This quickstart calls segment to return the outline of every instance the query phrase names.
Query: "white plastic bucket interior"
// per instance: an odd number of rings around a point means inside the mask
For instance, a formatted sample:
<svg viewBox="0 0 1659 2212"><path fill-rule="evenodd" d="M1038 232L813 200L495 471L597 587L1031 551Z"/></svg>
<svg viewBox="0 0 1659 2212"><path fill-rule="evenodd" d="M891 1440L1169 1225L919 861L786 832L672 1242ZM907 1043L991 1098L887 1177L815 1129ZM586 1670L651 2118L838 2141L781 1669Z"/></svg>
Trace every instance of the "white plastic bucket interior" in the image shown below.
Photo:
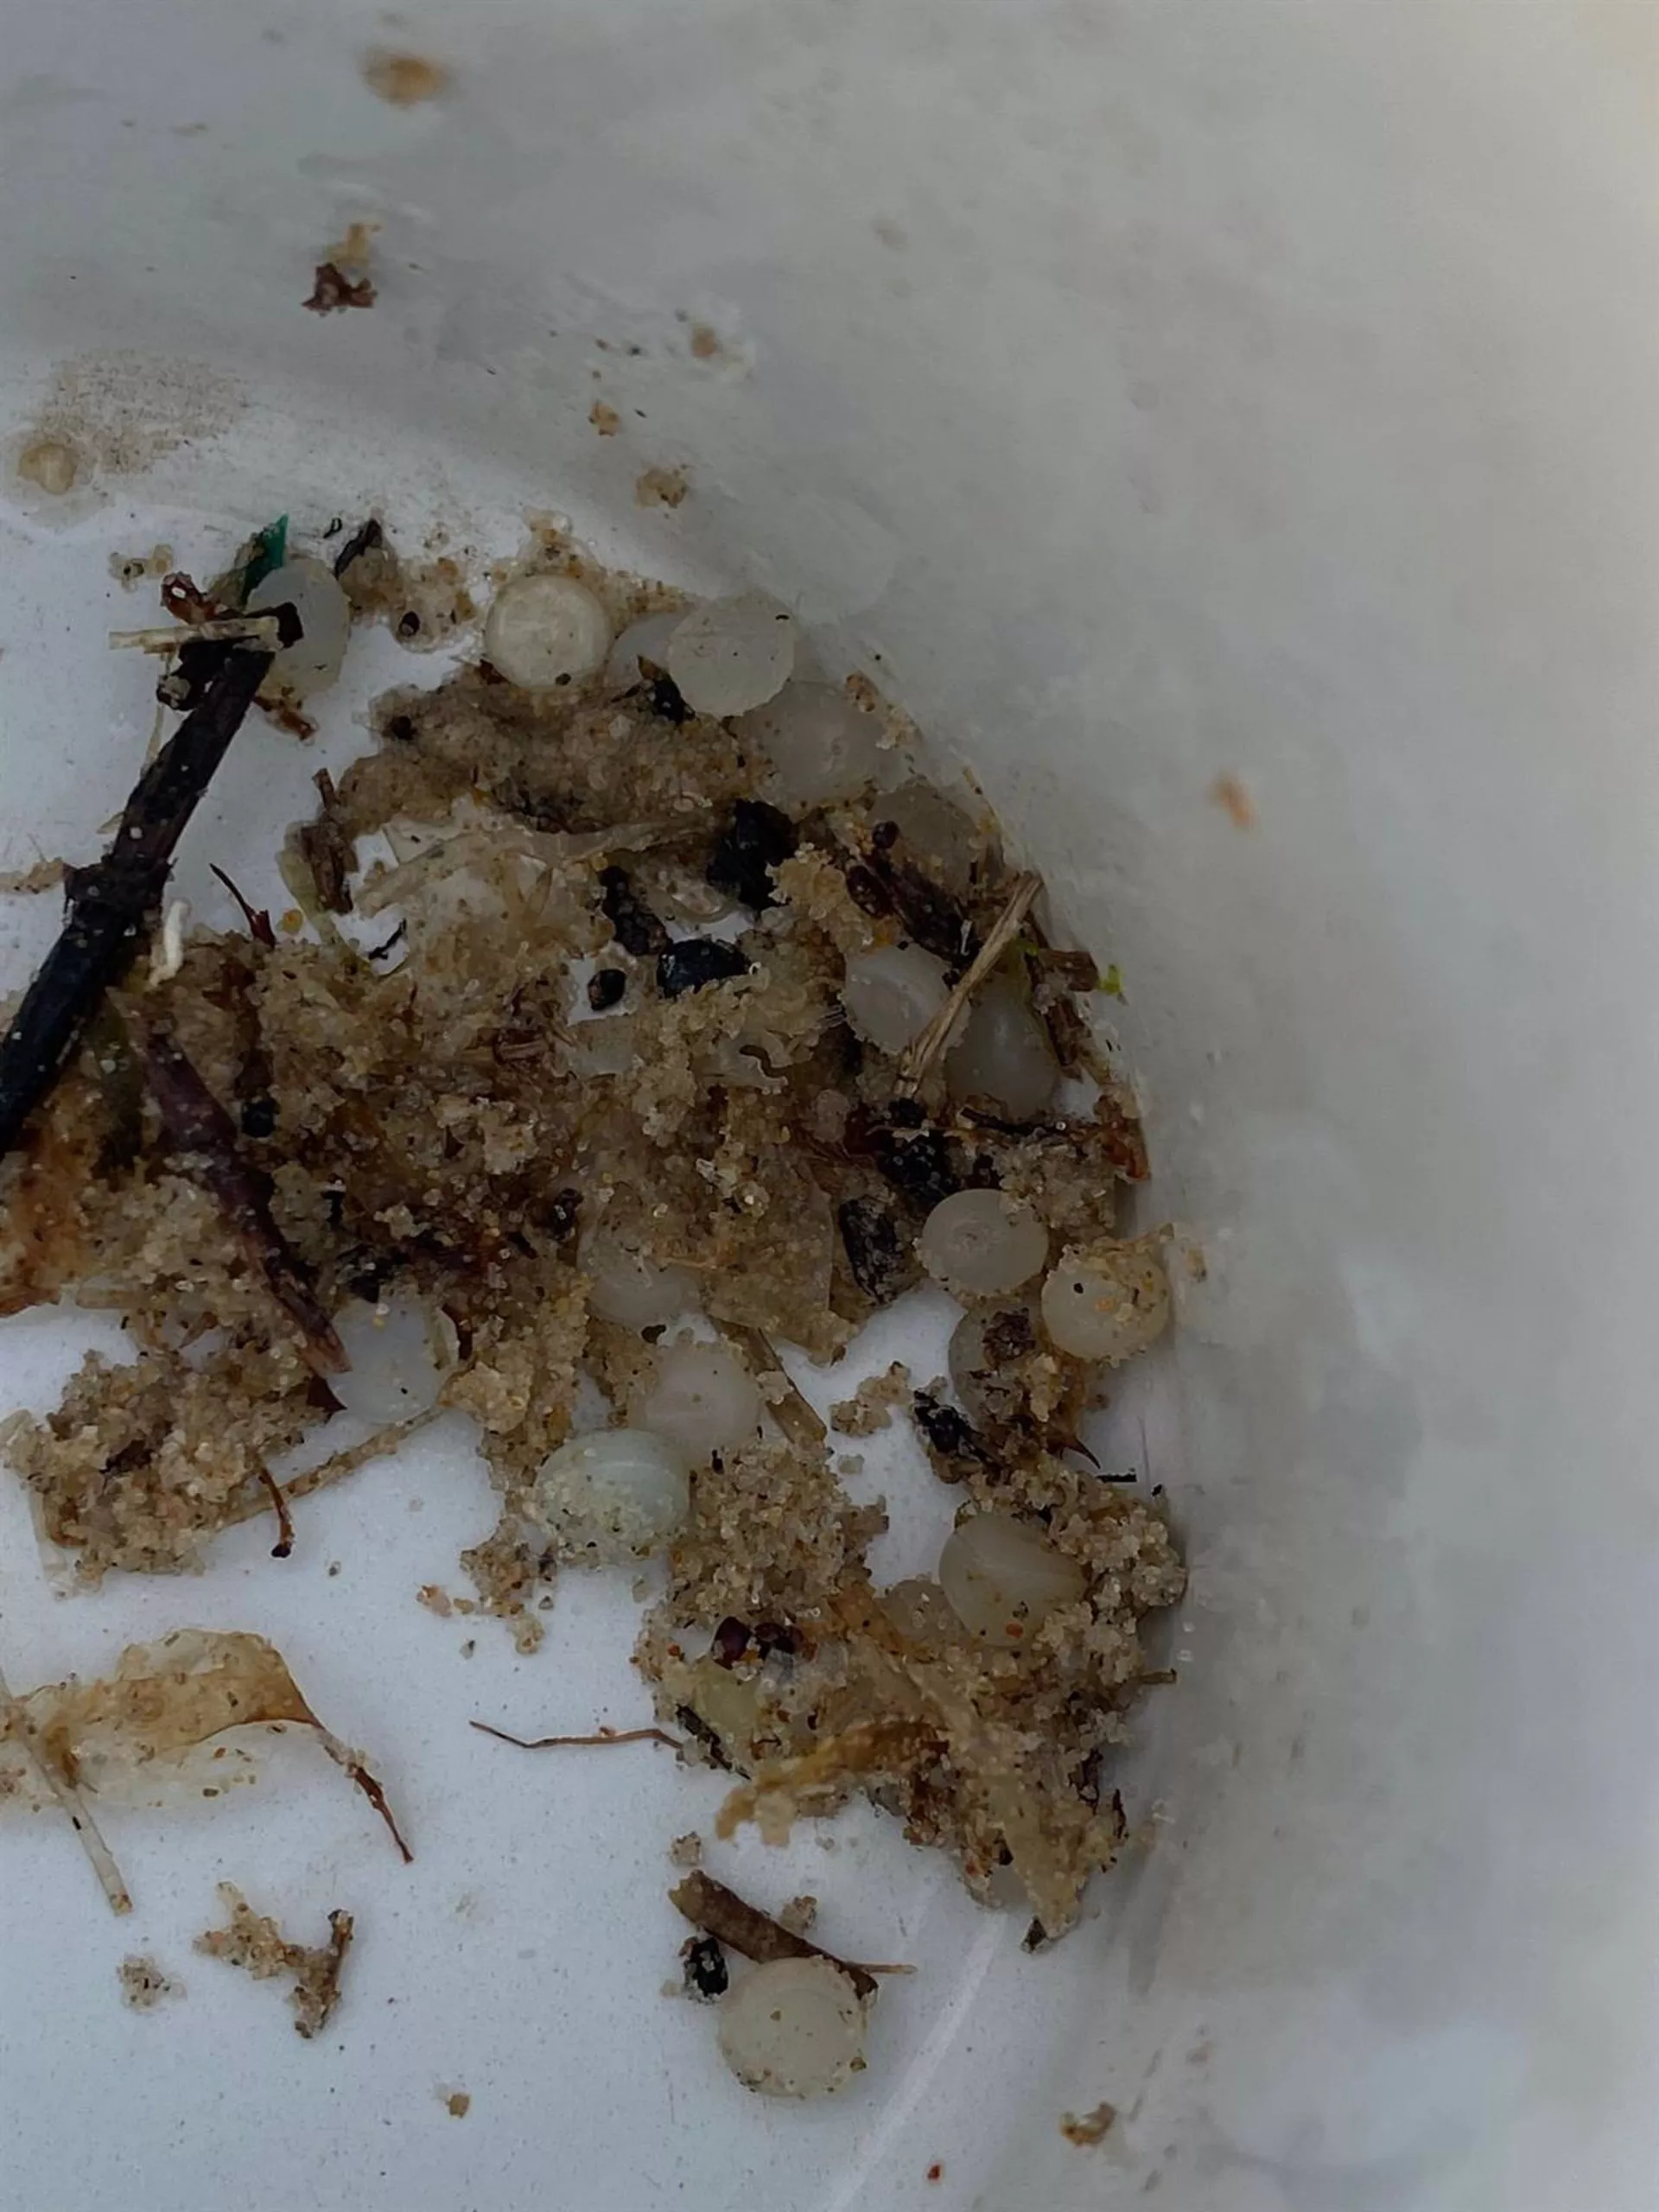
<svg viewBox="0 0 1659 2212"><path fill-rule="evenodd" d="M134 614L106 563L162 536L201 563L280 510L305 529L377 505L406 540L509 549L528 510L560 509L603 551L695 584L751 577L792 601L980 775L1081 939L1123 970L1122 1038L1145 1092L1160 1207L1207 1253L1174 1352L1131 1403L1191 1548L1193 1586L1171 1638L1183 1680L1145 1711L1118 1780L1156 1839L1099 1887L1096 1917L1041 1959L872 1819L837 1851L729 1861L768 1897L817 1890L834 1941L913 1959L852 2102L800 2111L749 2100L721 2071L707 2017L657 1999L681 1933L662 1899L667 1836L709 1821L718 1789L643 1751L537 1761L469 1735L475 1713L531 1730L637 1717L626 1594L567 1584L539 1658L412 1601L488 1523L482 1478L432 1447L323 1500L286 1571L245 1531L201 1580L54 1600L9 1482L0 1643L15 1681L105 1664L123 1642L186 1619L270 1630L334 1726L381 1754L417 1836L413 1869L296 1751L272 1784L198 1816L111 1815L141 1910L118 1927L54 1823L5 1823L0 2095L19 2204L314 2207L1132 2205L1154 2194L1185 2212L1648 2207L1659 2171L1653 1982L1655 981L1655 15L1643 5L1274 4L1274 0L480 0L382 14L353 0L63 0L13 16L0 65L0 327L8 433L67 423L92 463L56 501L6 478L0 509L0 866L92 850L149 729L143 675L103 634ZM362 1930L349 2003L322 2044L299 2044L271 1993L188 1953L221 1874L297 1920L345 1904ZM232 855L256 882L313 766L363 742L340 709L313 756L251 731L194 835L184 886L215 916L206 860ZM301 311L321 250L355 217L378 222L372 313ZM47 1404L88 1325L48 1315L3 1334L5 1400ZM451 64L449 98L403 111L371 95L359 57L387 44ZM185 2002L149 2020L118 2006L116 1961L148 1948L188 1983ZM53 901L7 902L10 982L51 933ZM656 463L691 472L677 512L637 508L634 478ZM358 701L410 665L381 637L358 671ZM1057 2124L1107 2100L1120 2117L1092 2151Z"/></svg>

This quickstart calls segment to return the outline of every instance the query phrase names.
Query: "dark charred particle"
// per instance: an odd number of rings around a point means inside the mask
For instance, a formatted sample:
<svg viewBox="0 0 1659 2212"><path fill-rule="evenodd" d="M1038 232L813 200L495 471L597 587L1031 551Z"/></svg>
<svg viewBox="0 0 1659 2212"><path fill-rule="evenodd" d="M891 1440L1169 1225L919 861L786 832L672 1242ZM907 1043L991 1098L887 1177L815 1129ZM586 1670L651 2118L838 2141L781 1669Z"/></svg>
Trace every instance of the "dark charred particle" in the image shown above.
<svg viewBox="0 0 1659 2212"><path fill-rule="evenodd" d="M716 1938L707 1935L688 1939L680 1954L683 1965L684 1994L696 2002L714 2003L725 1994L729 1986L729 1974L724 1951Z"/></svg>
<svg viewBox="0 0 1659 2212"><path fill-rule="evenodd" d="M950 1482L962 1481L974 1467L991 1473L997 1469L997 1459L964 1414L930 1392L924 1390L913 1393L912 1412L941 1479Z"/></svg>
<svg viewBox="0 0 1659 2212"><path fill-rule="evenodd" d="M335 263L328 260L315 267L313 292L301 304L319 315L353 308L367 309L375 304L377 295L373 283L366 277L355 282L346 276Z"/></svg>
<svg viewBox="0 0 1659 2212"><path fill-rule="evenodd" d="M912 1258L890 1209L876 1198L856 1198L844 1201L837 1210L837 1222L851 1272L860 1289L878 1306L888 1306L906 1287L914 1272Z"/></svg>
<svg viewBox="0 0 1659 2212"><path fill-rule="evenodd" d="M385 534L381 523L371 517L349 538L335 557L333 566L335 577L340 579L353 563L365 554L378 550L385 543Z"/></svg>
<svg viewBox="0 0 1659 2212"><path fill-rule="evenodd" d="M657 969L658 987L664 997L671 998L749 973L751 963L737 946L710 938L692 938L673 944L659 954Z"/></svg>
<svg viewBox="0 0 1659 2212"><path fill-rule="evenodd" d="M241 1106L238 1118L242 1134L251 1140L263 1141L274 1135L276 1121L276 1112L274 1102L270 1096L257 1096L248 1100Z"/></svg>
<svg viewBox="0 0 1659 2212"><path fill-rule="evenodd" d="M771 871L794 855L798 841L795 827L780 810L763 801L740 798L734 804L731 816L717 837L704 877L710 886L734 897L753 910L760 911L775 903Z"/></svg>
<svg viewBox="0 0 1659 2212"><path fill-rule="evenodd" d="M975 947L975 934L967 912L959 902L906 858L896 823L882 820L873 826L867 866L884 888L892 906L911 938L937 956L951 962L969 957Z"/></svg>
<svg viewBox="0 0 1659 2212"><path fill-rule="evenodd" d="M676 1721L684 1734L702 1745L714 1765L729 1771L731 1764L718 1732L690 1706L683 1705L677 1709Z"/></svg>
<svg viewBox="0 0 1659 2212"><path fill-rule="evenodd" d="M664 670L653 664L641 661L640 666L645 680L639 689L639 694L654 715L677 726L690 719L692 712L673 679Z"/></svg>
<svg viewBox="0 0 1659 2212"><path fill-rule="evenodd" d="M418 635L422 628L422 620L418 613L412 609L408 609L399 617L396 626L396 634L401 639L406 641Z"/></svg>
<svg viewBox="0 0 1659 2212"><path fill-rule="evenodd" d="M893 1126L908 1128L920 1128L925 1122L925 1110L916 1098L895 1097L887 1103L887 1118Z"/></svg>
<svg viewBox="0 0 1659 2212"><path fill-rule="evenodd" d="M391 742L410 746L416 741L417 734L415 723L411 716L406 714L397 714L388 718L384 727L385 735Z"/></svg>
<svg viewBox="0 0 1659 2212"><path fill-rule="evenodd" d="M635 891L628 872L618 866L608 866L599 873L602 910L610 921L618 944L626 951L639 958L666 954L671 944L665 926Z"/></svg>
<svg viewBox="0 0 1659 2212"><path fill-rule="evenodd" d="M893 910L893 898L874 870L861 862L856 862L847 868L845 878L848 893L855 906L867 914L878 918L890 915Z"/></svg>
<svg viewBox="0 0 1659 2212"><path fill-rule="evenodd" d="M387 958L406 938L408 926L406 919L399 922L390 934L380 944L368 949L365 957L371 962L378 962Z"/></svg>
<svg viewBox="0 0 1659 2212"><path fill-rule="evenodd" d="M587 984L587 996L590 1008L596 1013L605 1012L619 1004L626 994L627 979L625 971L613 968L600 968L591 975Z"/></svg>
<svg viewBox="0 0 1659 2212"><path fill-rule="evenodd" d="M747 1656L750 1643L750 1633L747 1624L737 1618L728 1616L722 1619L715 1631L711 1641L709 1655L719 1666L728 1669L734 1668Z"/></svg>
<svg viewBox="0 0 1659 2212"><path fill-rule="evenodd" d="M926 1128L911 1132L887 1128L875 1131L871 1154L878 1172L917 1209L926 1212L964 1186L964 1179L948 1138L938 1129Z"/></svg>
<svg viewBox="0 0 1659 2212"><path fill-rule="evenodd" d="M1030 1922L1020 1947L1028 1954L1035 1954L1048 1948L1051 1940L1039 1920L1034 1918Z"/></svg>
<svg viewBox="0 0 1659 2212"><path fill-rule="evenodd" d="M754 1642L762 1660L777 1655L791 1657L798 1656L806 1647L806 1640L801 1630L791 1624L767 1620L757 1624L753 1631Z"/></svg>

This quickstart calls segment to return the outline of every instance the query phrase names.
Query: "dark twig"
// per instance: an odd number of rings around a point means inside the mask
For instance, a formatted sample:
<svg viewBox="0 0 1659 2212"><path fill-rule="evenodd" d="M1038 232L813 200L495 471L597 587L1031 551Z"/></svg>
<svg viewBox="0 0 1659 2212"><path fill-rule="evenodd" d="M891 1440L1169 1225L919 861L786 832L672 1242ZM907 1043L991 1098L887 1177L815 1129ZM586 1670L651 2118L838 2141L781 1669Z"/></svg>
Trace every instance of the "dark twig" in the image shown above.
<svg viewBox="0 0 1659 2212"><path fill-rule="evenodd" d="M670 1900L687 1920L757 1964L788 1958L823 1958L846 1974L861 1996L868 1998L877 1992L879 1974L910 1973L912 1969L906 1965L865 1965L843 1960L790 1929L702 1872L695 1871L669 1893Z"/></svg>
<svg viewBox="0 0 1659 2212"><path fill-rule="evenodd" d="M14 1147L29 1116L54 1085L106 988L119 978L139 950L166 881L175 846L271 666L272 655L267 652L231 649L196 707L147 767L126 804L114 840L101 861L66 874L66 918L62 931L33 981L0 1044L0 1155Z"/></svg>
<svg viewBox="0 0 1659 2212"><path fill-rule="evenodd" d="M251 936L256 943L267 949L275 949L276 940L268 912L253 907L228 874L216 864L210 864L211 871L228 892L240 910Z"/></svg>
<svg viewBox="0 0 1659 2212"><path fill-rule="evenodd" d="M294 1523L287 1497L263 1462L257 1469L258 1478L269 1495L277 1523L279 1541L272 1547L271 1557L285 1559L291 1555L295 1541Z"/></svg>
<svg viewBox="0 0 1659 2212"><path fill-rule="evenodd" d="M305 1338L307 1363L318 1373L340 1373L349 1365L346 1355L298 1258L286 1242L270 1213L264 1180L245 1157L234 1124L175 1039L161 1027L130 1011L128 1015L145 1070L146 1078L181 1167L215 1198L233 1233L263 1274L273 1294Z"/></svg>

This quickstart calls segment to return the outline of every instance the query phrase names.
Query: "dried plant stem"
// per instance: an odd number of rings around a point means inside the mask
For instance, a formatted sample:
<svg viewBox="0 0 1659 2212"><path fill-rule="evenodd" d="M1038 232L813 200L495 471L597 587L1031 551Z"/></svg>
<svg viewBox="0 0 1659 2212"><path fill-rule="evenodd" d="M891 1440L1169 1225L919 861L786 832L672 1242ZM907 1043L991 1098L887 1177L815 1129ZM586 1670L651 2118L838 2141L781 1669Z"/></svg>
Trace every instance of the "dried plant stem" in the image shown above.
<svg viewBox="0 0 1659 2212"><path fill-rule="evenodd" d="M141 650L149 653L172 655L177 651L184 635L197 640L256 644L273 652L281 643L281 626L276 613L209 619L192 625L183 635L176 626L163 626L108 632L108 643L112 648Z"/></svg>
<svg viewBox="0 0 1659 2212"><path fill-rule="evenodd" d="M442 1408L434 1408L404 1420L382 1427L356 1446L346 1448L279 1486L280 1497L288 1503L326 1488L373 1459L391 1452L402 1440L436 1421ZM272 1499L262 1489L254 1492L226 1517L223 1526L232 1526L271 1510Z"/></svg>
<svg viewBox="0 0 1659 2212"><path fill-rule="evenodd" d="M621 1732L602 1728L594 1733L552 1736L528 1740L477 1719L469 1724L480 1732L519 1748L532 1750L552 1747L604 1747L644 1741L656 1742L680 1752L684 1747L679 1739L654 1726Z"/></svg>
<svg viewBox="0 0 1659 2212"><path fill-rule="evenodd" d="M1020 932L1027 913L1043 887L1041 877L1030 871L1016 878L1006 901L969 968L950 991L943 1007L906 1049L900 1061L899 1094L913 1093L945 1045L957 1021L976 992L997 965L1006 950Z"/></svg>
<svg viewBox="0 0 1659 2212"><path fill-rule="evenodd" d="M0 1735L12 1735L24 1748L79 1837L113 1911L119 1915L131 1911L133 1900L114 1859L78 1788L60 1769L30 1719L27 1711L0 1674Z"/></svg>

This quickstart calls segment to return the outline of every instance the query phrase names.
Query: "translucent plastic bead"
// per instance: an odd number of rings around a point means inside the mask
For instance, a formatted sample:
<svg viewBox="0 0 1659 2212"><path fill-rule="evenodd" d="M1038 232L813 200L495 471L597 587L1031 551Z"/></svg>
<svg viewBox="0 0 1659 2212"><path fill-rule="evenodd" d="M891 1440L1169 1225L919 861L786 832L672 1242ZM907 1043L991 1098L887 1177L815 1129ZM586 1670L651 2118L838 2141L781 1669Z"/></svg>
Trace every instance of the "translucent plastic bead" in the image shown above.
<svg viewBox="0 0 1659 2212"><path fill-rule="evenodd" d="M902 856L918 866L943 887L960 897L969 892L990 854L991 842L964 810L923 779L914 779L898 786L872 810L872 823L892 823L897 827L902 843Z"/></svg>
<svg viewBox="0 0 1659 2212"><path fill-rule="evenodd" d="M939 1203L928 1216L918 1239L918 1251L925 1269L947 1287L969 1296L997 1296L1015 1289L1040 1270L1048 1254L1047 1231L1031 1207L995 1190L969 1189L954 1193Z"/></svg>
<svg viewBox="0 0 1659 2212"><path fill-rule="evenodd" d="M891 755L880 749L881 724L835 685L797 681L788 683L771 702L741 717L738 735L762 751L772 771L767 793L785 808L793 810L855 797L876 779Z"/></svg>
<svg viewBox="0 0 1659 2212"><path fill-rule="evenodd" d="M428 1411L435 1402L450 1362L442 1351L442 1332L449 1325L435 1321L413 1292L400 1291L377 1303L353 1300L334 1316L334 1325L351 1364L346 1372L330 1378L330 1387L346 1413L379 1427Z"/></svg>
<svg viewBox="0 0 1659 2212"><path fill-rule="evenodd" d="M641 1427L671 1441L693 1464L753 1440L761 1420L762 1401L754 1382L737 1355L721 1344L687 1343L662 1347L658 1353L655 1373L639 1402L635 1416Z"/></svg>
<svg viewBox="0 0 1659 2212"><path fill-rule="evenodd" d="M950 1050L944 1063L947 1087L953 1099L982 1099L1017 1122L1036 1120L1050 1103L1058 1072L1046 1033L1015 979L995 974L978 993L957 1043Z"/></svg>
<svg viewBox="0 0 1659 2212"><path fill-rule="evenodd" d="M683 1524L690 1510L690 1488L685 1459L662 1437L624 1427L569 1440L543 1461L532 1484L531 1509L534 1517L568 1554L586 1554L596 1563L616 1563L661 1548Z"/></svg>
<svg viewBox="0 0 1659 2212"><path fill-rule="evenodd" d="M613 638L610 619L596 595L574 577L543 573L518 579L498 591L486 619L483 641L486 658L511 683L532 690L551 690L588 678L606 664Z"/></svg>
<svg viewBox="0 0 1659 2212"><path fill-rule="evenodd" d="M693 610L677 625L667 645L667 670L687 704L698 713L717 717L740 715L772 700L788 679L794 660L796 625L786 611L771 601L754 596L713 601Z"/></svg>
<svg viewBox="0 0 1659 2212"><path fill-rule="evenodd" d="M1118 1364L1149 1346L1169 1325L1171 1303L1167 1275L1147 1239L1122 1243L1106 1243L1084 1250L1069 1247L1044 1283L1040 1302L1043 1323L1055 1348L1082 1360Z"/></svg>
<svg viewBox="0 0 1659 2212"><path fill-rule="evenodd" d="M699 1304L696 1280L690 1271L677 1266L661 1266L614 1233L601 1227L582 1243L579 1262L590 1281L590 1309L601 1318L636 1330L671 1322ZM597 1025L583 1025L580 1035Z"/></svg>
<svg viewBox="0 0 1659 2212"><path fill-rule="evenodd" d="M269 682L297 700L306 698L327 687L337 679L346 653L351 625L351 608L346 595L327 564L315 556L303 555L290 559L264 579L248 598L248 612L257 613L289 602L295 606L305 633L297 643L277 651Z"/></svg>
<svg viewBox="0 0 1659 2212"><path fill-rule="evenodd" d="M864 1042L894 1055L907 1046L944 1006L949 993L942 962L917 945L886 946L849 960L841 999L850 1027Z"/></svg>
<svg viewBox="0 0 1659 2212"><path fill-rule="evenodd" d="M842 2089L861 2067L866 2010L846 1973L826 1959L809 1957L773 1960L748 1972L720 2005L718 2035L722 2056L736 2077L753 2091L781 2098L810 2098Z"/></svg>
<svg viewBox="0 0 1659 2212"><path fill-rule="evenodd" d="M644 680L640 660L648 660L657 668L666 669L668 642L685 615L683 609L669 609L640 617L630 623L617 637L606 663L605 677L607 688L619 691L632 689Z"/></svg>
<svg viewBox="0 0 1659 2212"><path fill-rule="evenodd" d="M1054 1609L1082 1598L1087 1581L1078 1564L1058 1550L1039 1529L1001 1513L977 1514L957 1528L945 1543L939 1561L938 1580L953 1610L968 1630L985 1640L1019 1647Z"/></svg>

